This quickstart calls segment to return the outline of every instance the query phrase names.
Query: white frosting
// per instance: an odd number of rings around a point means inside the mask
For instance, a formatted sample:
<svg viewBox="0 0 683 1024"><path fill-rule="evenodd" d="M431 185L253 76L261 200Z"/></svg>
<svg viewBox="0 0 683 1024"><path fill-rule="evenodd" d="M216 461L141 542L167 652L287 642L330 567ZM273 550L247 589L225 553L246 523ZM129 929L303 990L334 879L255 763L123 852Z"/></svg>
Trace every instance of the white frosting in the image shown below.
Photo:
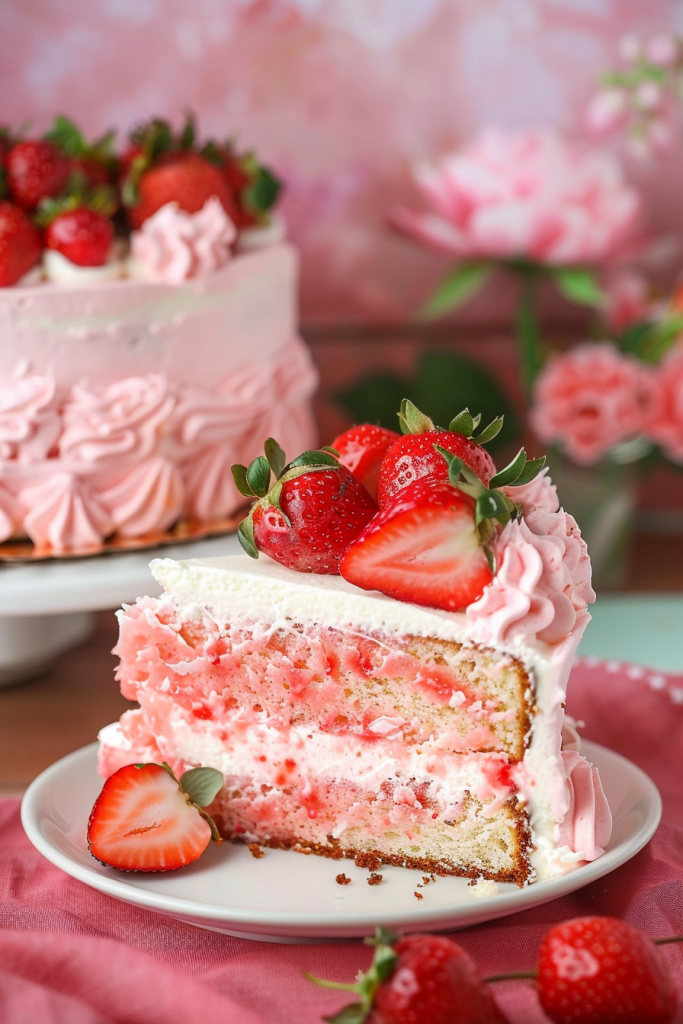
<svg viewBox="0 0 683 1024"><path fill-rule="evenodd" d="M43 268L45 277L48 281L65 285L91 285L109 281L117 280L125 276L125 264L120 247L115 243L106 263L101 266L86 267L75 264L58 251L50 249L45 250L43 256Z"/></svg>
<svg viewBox="0 0 683 1024"><path fill-rule="evenodd" d="M150 569L186 619L196 618L205 606L219 623L240 616L286 626L286 619L300 623L315 622L332 627L433 637L468 644L475 643L473 625L465 615L412 605L357 588L340 577L296 573L261 555L258 560L240 556L178 562L168 559L153 560ZM589 617L586 612L569 636L553 646L518 633L504 643L492 633L488 638L479 619L476 631L476 642L517 657L533 675L535 712L530 743L515 778L523 799L528 802L528 813L537 849L532 862L539 878L569 867L555 857L554 831L569 809L561 751L561 729L567 680L578 642Z"/></svg>

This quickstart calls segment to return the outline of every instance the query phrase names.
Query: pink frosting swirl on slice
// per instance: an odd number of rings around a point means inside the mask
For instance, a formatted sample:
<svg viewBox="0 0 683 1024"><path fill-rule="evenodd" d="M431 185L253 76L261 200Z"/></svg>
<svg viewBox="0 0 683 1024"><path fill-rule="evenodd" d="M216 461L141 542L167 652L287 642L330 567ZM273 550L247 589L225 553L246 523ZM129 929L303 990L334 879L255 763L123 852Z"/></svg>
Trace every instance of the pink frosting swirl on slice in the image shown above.
<svg viewBox="0 0 683 1024"><path fill-rule="evenodd" d="M211 197L199 212L191 213L181 210L175 202L168 203L162 207L131 235L131 250L133 257L143 265L151 279L168 284L179 284L189 279L207 275L223 267L230 258L232 245L237 237L236 227L216 197Z"/></svg>
<svg viewBox="0 0 683 1024"><path fill-rule="evenodd" d="M555 827L554 840L561 846L565 846L586 861L592 861L603 855L611 837L612 827L612 816L597 769L575 750L566 750L561 753L568 792L569 807L562 822Z"/></svg>
<svg viewBox="0 0 683 1024"><path fill-rule="evenodd" d="M560 507L556 486L552 482L548 474L549 470L546 466L533 480L526 484L519 486L502 487L501 490L511 498L522 506L525 515L535 509L544 509L550 512L557 512Z"/></svg>
<svg viewBox="0 0 683 1024"><path fill-rule="evenodd" d="M0 386L0 458L24 463L33 462L47 457L57 440L61 426L57 406L54 380L41 376L25 376Z"/></svg>
<svg viewBox="0 0 683 1024"><path fill-rule="evenodd" d="M497 573L478 601L467 608L467 615L480 639L497 642L510 642L514 636L522 635L525 639L536 638L550 645L563 640L585 616L587 607L595 598L590 582L590 562L585 545L575 520L564 511L552 512L537 508L524 519L508 523L494 545Z"/></svg>
<svg viewBox="0 0 683 1024"><path fill-rule="evenodd" d="M64 429L59 443L59 452L62 457L88 463L125 458L136 461L148 458L157 446L161 431L171 415L175 401L163 376L154 374L143 377L126 378L101 389L90 389L84 386L75 386L63 410Z"/></svg>
<svg viewBox="0 0 683 1024"><path fill-rule="evenodd" d="M56 552L87 549L100 546L104 538L112 532L113 525L109 516L84 483L71 473L63 472L52 476L43 482L23 490L19 496L21 503L29 509L24 519L24 530L38 548L50 548Z"/></svg>
<svg viewBox="0 0 683 1024"><path fill-rule="evenodd" d="M157 456L143 461L122 479L106 489L97 491L97 499L109 516L118 534L125 537L135 537L165 530L179 519L183 508L185 491L180 470L169 460Z"/></svg>

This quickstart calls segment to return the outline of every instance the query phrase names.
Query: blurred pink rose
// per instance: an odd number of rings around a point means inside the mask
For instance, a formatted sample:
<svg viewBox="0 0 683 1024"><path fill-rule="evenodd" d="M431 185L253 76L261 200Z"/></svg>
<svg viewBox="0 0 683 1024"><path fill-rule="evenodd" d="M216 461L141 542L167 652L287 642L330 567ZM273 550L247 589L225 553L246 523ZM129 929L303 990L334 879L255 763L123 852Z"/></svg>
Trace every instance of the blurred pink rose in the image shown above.
<svg viewBox="0 0 683 1024"><path fill-rule="evenodd" d="M657 367L653 374L655 383L653 402L645 426L645 432L650 439L657 442L671 459L677 462L683 462L683 349L678 349Z"/></svg>
<svg viewBox="0 0 683 1024"><path fill-rule="evenodd" d="M394 228L426 245L457 258L511 259L520 257L551 264L590 264L606 262L634 232L640 212L639 194L625 184L618 163L606 154L572 146L550 130L507 135L490 130L468 145L432 164L420 165L415 171L416 182L432 212L422 212L401 208L390 218Z"/></svg>
<svg viewBox="0 0 683 1024"><path fill-rule="evenodd" d="M535 383L533 407L530 416L531 424L539 439L546 443L559 443L572 460L582 464L592 464L621 443L639 436L644 432L645 420L652 397L653 372L634 359L620 354L616 347L608 343L586 343L551 358L539 375ZM681 442L683 446L683 383L680 419Z"/></svg>

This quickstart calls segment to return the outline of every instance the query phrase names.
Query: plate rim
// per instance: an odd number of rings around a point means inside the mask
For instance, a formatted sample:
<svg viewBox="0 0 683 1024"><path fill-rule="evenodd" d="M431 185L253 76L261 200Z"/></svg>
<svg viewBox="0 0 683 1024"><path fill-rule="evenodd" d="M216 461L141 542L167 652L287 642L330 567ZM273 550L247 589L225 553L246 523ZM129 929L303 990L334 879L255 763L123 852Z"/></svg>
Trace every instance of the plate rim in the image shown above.
<svg viewBox="0 0 683 1024"><path fill-rule="evenodd" d="M44 770L28 787L21 802L21 821L29 840L47 860L73 878L94 889L119 900L199 926L220 922L232 928L283 936L368 934L379 923L387 926L456 928L458 919L470 916L474 906L467 904L380 911L369 909L334 921L328 916L306 912L296 913L255 908L248 910L206 903L140 888L119 877L102 873L95 867L85 866L54 845L44 833L39 815L41 798L72 762L95 757L99 744L94 742L68 754ZM585 886L612 872L635 856L645 847L657 830L662 817L662 798L655 784L645 771L622 755L599 744L584 739L581 750L590 760L592 755L599 761L603 753L626 766L628 771L635 772L648 796L646 819L634 834L598 859L568 873L511 891L478 898L476 905L476 922L466 922L462 928L501 917L551 901Z"/></svg>

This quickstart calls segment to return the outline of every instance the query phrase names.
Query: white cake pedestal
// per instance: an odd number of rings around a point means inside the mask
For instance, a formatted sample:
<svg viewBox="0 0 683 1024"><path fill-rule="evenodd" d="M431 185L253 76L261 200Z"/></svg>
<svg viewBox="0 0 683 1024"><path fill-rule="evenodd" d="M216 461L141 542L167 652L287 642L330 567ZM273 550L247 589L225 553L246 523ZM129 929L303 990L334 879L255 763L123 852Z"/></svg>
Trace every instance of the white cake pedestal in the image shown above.
<svg viewBox="0 0 683 1024"><path fill-rule="evenodd" d="M6 563L0 567L0 687L32 678L47 668L52 660L64 651L86 639L94 625L94 612L116 608L145 594L156 596L161 590L149 571L149 563L154 557L196 558L238 554L242 550L235 534L131 553L102 555L89 558L28 563Z"/></svg>

